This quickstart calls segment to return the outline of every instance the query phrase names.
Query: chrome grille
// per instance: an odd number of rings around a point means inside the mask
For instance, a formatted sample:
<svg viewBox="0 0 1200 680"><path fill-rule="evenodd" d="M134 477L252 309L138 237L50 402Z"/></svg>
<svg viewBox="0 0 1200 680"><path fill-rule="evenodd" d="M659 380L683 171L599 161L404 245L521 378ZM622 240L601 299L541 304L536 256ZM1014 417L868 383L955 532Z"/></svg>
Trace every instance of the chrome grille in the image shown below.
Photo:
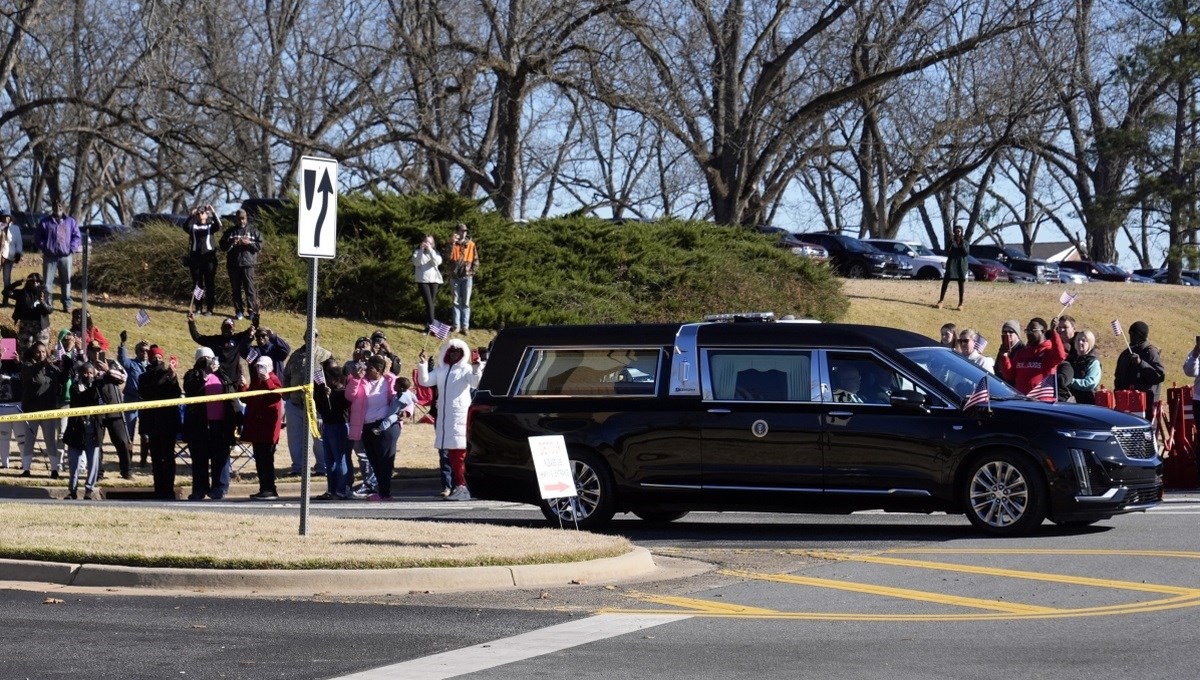
<svg viewBox="0 0 1200 680"><path fill-rule="evenodd" d="M1137 427L1133 428L1118 428L1113 430L1113 434L1126 456L1132 459L1148 459L1153 457L1156 452L1154 444L1152 430L1148 427Z"/></svg>

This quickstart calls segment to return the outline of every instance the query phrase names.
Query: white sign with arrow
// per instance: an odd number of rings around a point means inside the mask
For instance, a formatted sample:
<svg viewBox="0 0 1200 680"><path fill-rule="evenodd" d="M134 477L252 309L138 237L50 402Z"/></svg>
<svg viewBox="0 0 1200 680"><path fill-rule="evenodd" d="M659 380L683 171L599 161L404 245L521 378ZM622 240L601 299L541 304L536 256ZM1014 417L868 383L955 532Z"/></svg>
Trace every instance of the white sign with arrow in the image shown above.
<svg viewBox="0 0 1200 680"><path fill-rule="evenodd" d="M528 438L540 493L542 499L573 497L577 496L575 483L563 436L559 435L550 435L546 436L533 436Z"/></svg>
<svg viewBox="0 0 1200 680"><path fill-rule="evenodd" d="M304 156L301 160L301 191L298 221L298 253L299 257L322 258L332 258L336 257L337 175L337 162L331 159Z"/></svg>

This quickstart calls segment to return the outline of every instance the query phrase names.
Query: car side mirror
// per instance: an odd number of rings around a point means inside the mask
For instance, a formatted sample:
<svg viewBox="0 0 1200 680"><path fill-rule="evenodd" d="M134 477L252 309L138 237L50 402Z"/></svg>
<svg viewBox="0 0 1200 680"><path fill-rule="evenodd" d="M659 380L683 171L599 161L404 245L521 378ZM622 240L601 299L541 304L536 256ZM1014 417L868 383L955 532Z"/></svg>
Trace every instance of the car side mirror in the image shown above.
<svg viewBox="0 0 1200 680"><path fill-rule="evenodd" d="M928 412L926 395L920 392L913 390L898 390L890 395L890 404L895 407L903 408L909 410L916 410L924 412Z"/></svg>

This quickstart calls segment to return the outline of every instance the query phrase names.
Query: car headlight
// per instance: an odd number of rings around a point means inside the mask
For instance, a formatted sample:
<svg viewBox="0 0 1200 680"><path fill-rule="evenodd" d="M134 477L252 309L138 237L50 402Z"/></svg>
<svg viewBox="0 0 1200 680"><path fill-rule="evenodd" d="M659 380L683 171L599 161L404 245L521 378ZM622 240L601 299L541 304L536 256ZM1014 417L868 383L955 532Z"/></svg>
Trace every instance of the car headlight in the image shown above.
<svg viewBox="0 0 1200 680"><path fill-rule="evenodd" d="M1108 439L1112 436L1112 432L1107 430L1095 431L1097 430L1085 430L1080 429L1076 430L1058 430L1057 433L1061 436L1072 439L1092 441L1104 441Z"/></svg>

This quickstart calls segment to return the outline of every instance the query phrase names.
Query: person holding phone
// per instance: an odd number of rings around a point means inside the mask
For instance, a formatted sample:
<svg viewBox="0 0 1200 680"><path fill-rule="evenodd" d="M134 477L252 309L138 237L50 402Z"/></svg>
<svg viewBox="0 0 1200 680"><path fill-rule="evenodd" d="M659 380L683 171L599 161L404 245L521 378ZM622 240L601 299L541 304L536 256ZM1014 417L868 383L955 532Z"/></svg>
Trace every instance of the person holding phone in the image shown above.
<svg viewBox="0 0 1200 680"><path fill-rule="evenodd" d="M962 227L955 225L946 252L947 260L942 280L940 297L934 307L939 309L942 307L949 283L953 281L957 282L958 294L958 305L955 309L961 311L963 307L965 282L969 268L967 259L968 253Z"/></svg>
<svg viewBox="0 0 1200 680"><path fill-rule="evenodd" d="M215 296L215 275L217 264L217 243L216 234L221 230L221 222L211 205L193 207L184 229L189 232L189 252L185 258L191 274L195 293L192 303L198 309L202 304L206 309L204 314L212 316L213 310L213 300Z"/></svg>
<svg viewBox="0 0 1200 680"><path fill-rule="evenodd" d="M442 256L437 250L433 236L427 234L419 245L414 251L411 259L414 267L414 278L425 304L426 312L425 316L426 332L430 329L435 318L435 309L436 297L439 286L443 283L443 278L439 269L442 263Z"/></svg>
<svg viewBox="0 0 1200 680"><path fill-rule="evenodd" d="M175 445L180 429L180 415L178 406L141 409L140 415L142 432L148 438L154 487L154 498L159 499L174 499L176 470ZM169 362L163 362L164 350L157 345L151 345L148 350L148 365L139 379L139 392L146 401L170 400L179 398L182 394L176 369L177 363L176 357L172 356Z"/></svg>
<svg viewBox="0 0 1200 680"><path fill-rule="evenodd" d="M192 457L192 491L187 500L202 500L206 497L216 500L222 500L229 489L230 473L228 464L231 448L234 442L234 411L232 399L212 402L188 405L185 409L183 433ZM184 375L184 394L189 397L208 396L233 393L236 388L220 370L220 362L209 347L201 347L196 350L194 367Z"/></svg>

